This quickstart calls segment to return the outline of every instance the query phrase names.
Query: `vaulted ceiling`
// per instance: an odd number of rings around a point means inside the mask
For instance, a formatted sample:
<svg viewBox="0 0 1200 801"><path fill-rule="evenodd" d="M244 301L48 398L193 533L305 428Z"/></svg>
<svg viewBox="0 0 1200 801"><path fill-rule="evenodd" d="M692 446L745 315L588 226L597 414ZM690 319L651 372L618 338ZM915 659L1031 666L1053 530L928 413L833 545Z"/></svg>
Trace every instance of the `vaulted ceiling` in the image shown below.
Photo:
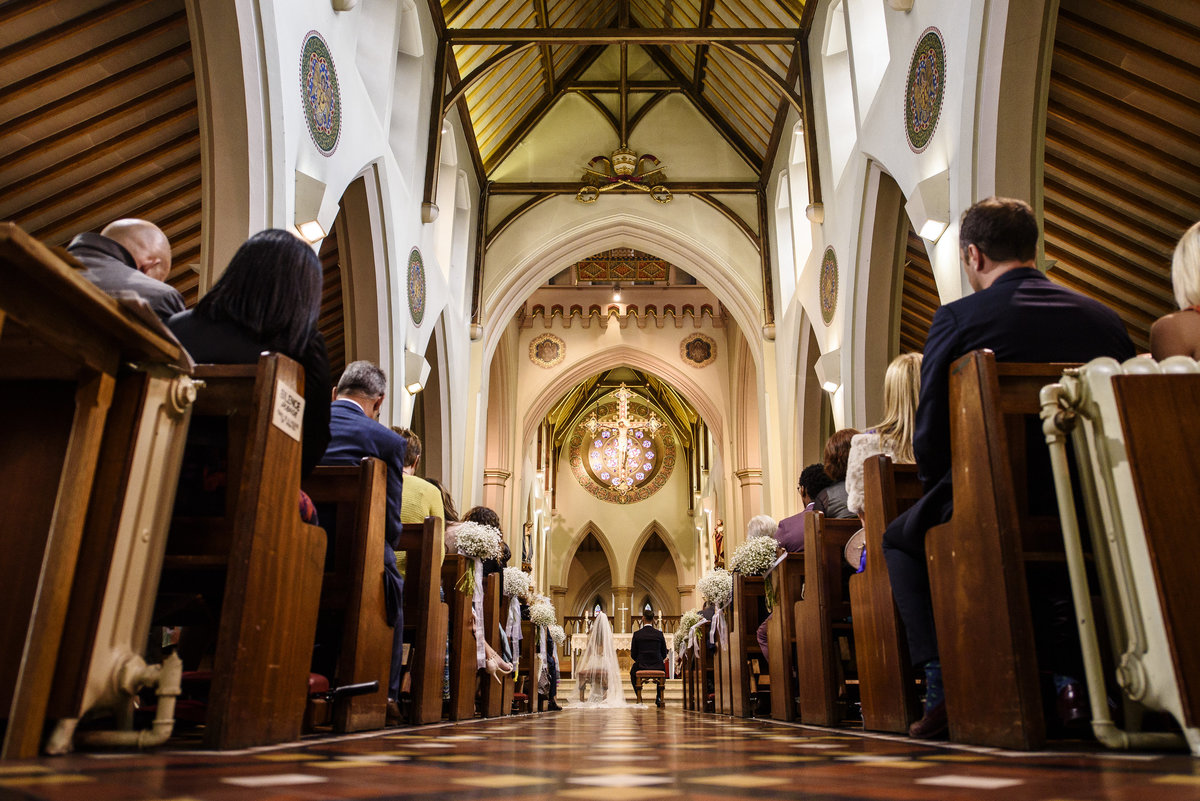
<svg viewBox="0 0 1200 801"><path fill-rule="evenodd" d="M788 106L799 103L800 40L805 21L802 0L463 0L443 0L440 7L443 41L450 48L448 95L465 112L481 166L489 177L562 97L578 94L601 113L621 143L654 106L672 95L681 95L701 113L760 179L778 144Z"/></svg>

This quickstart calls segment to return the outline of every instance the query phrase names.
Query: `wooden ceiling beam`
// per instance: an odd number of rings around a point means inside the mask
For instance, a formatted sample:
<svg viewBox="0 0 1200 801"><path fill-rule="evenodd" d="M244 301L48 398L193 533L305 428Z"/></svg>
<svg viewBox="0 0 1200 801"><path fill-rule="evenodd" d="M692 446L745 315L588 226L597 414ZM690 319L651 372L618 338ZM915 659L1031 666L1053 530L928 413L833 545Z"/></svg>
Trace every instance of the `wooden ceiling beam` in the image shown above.
<svg viewBox="0 0 1200 801"><path fill-rule="evenodd" d="M761 178L763 166L757 153L708 100L690 84L679 68L661 48L649 44L645 49L657 66L665 72L681 86L685 95L719 132L726 141Z"/></svg>
<svg viewBox="0 0 1200 801"><path fill-rule="evenodd" d="M620 137L621 132L620 127L620 123L615 115L601 102L596 97L593 93L581 91L577 93L594 107L609 123L612 127L615 134Z"/></svg>
<svg viewBox="0 0 1200 801"><path fill-rule="evenodd" d="M696 49L694 70L693 85L696 91L700 91L703 79L707 52L707 44L698 44ZM702 0L699 16L700 28L711 28L715 0Z"/></svg>
<svg viewBox="0 0 1200 801"><path fill-rule="evenodd" d="M656 45L721 43L731 44L780 45L794 45L798 38L798 30L791 28L616 28L540 29L526 28L460 29L448 28L445 39L455 46L474 45L500 45L529 42L556 44L599 45L621 44Z"/></svg>
<svg viewBox="0 0 1200 801"><path fill-rule="evenodd" d="M610 93L620 92L620 81L588 80L578 80L562 86L568 91L576 91ZM645 92L661 92L682 91L682 87L676 81L645 81L627 80L628 91L632 93Z"/></svg>
<svg viewBox="0 0 1200 801"><path fill-rule="evenodd" d="M552 57L551 46L545 42L539 45L546 84L550 93L554 94L557 90ZM539 29L549 29L548 13L546 0L534 0L535 17Z"/></svg>
<svg viewBox="0 0 1200 801"><path fill-rule="evenodd" d="M709 193L718 194L755 194L760 190L757 181L668 181L665 185L675 194ZM577 180L573 182L491 182L489 191L493 195L576 194L583 184ZM602 193L645 194L640 190L632 187L619 186Z"/></svg>
<svg viewBox="0 0 1200 801"><path fill-rule="evenodd" d="M777 107L775 119L767 149L761 181L764 188L770 179L770 170L776 159L777 152L783 136L783 129L788 116L789 102L782 100ZM798 78L801 48L797 47L793 49L786 80L788 85L794 87Z"/></svg>

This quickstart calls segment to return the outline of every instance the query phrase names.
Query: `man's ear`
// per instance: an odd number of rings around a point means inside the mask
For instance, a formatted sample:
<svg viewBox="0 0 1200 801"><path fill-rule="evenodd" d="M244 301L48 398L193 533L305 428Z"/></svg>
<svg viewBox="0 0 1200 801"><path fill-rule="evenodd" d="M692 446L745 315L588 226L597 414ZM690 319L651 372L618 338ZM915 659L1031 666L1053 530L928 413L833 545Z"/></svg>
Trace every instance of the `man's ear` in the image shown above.
<svg viewBox="0 0 1200 801"><path fill-rule="evenodd" d="M336 386L331 389L331 402L338 400L338 392Z"/></svg>
<svg viewBox="0 0 1200 801"><path fill-rule="evenodd" d="M382 406L386 397L386 393L375 399L372 404L372 416L376 419L378 419Z"/></svg>

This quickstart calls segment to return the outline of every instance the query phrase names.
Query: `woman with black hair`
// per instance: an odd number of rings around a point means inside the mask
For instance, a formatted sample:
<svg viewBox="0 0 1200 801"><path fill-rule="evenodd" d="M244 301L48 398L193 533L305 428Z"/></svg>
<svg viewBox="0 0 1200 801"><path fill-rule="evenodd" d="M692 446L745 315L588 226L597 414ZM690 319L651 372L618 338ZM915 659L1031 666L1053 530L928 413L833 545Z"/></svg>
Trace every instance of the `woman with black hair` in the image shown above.
<svg viewBox="0 0 1200 801"><path fill-rule="evenodd" d="M242 244L217 282L193 309L177 313L166 323L197 363L232 364L255 364L263 351L279 352L298 362L305 369L305 404L303 424L302 475L308 476L328 446L331 393L330 373L325 342L316 327L322 291L322 267L316 254L308 244L286 230L270 229L256 234Z"/></svg>

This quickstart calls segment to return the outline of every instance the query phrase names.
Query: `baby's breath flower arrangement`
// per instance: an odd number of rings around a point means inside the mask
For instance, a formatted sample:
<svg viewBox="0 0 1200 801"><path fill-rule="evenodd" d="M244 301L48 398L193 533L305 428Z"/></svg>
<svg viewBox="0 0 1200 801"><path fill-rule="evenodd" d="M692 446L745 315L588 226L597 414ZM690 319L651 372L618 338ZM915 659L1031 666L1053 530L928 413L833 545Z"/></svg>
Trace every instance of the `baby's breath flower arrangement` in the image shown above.
<svg viewBox="0 0 1200 801"><path fill-rule="evenodd" d="M548 632L556 644L560 646L564 643L566 636L564 628L556 623L550 625L548 628Z"/></svg>
<svg viewBox="0 0 1200 801"><path fill-rule="evenodd" d="M730 562L732 572L740 573L746 575L764 575L770 568L776 559L777 547L776 541L773 537L765 536L756 536L748 539L736 548L732 556Z"/></svg>
<svg viewBox="0 0 1200 801"><path fill-rule="evenodd" d="M702 577L697 583L697 588L706 602L714 604L718 608L727 605L731 599L732 589L732 575L723 568L718 568Z"/></svg>
<svg viewBox="0 0 1200 801"><path fill-rule="evenodd" d="M456 588L465 593L473 594L481 588L477 586L476 577L480 573L478 566L483 559L495 559L501 557L501 533L496 528L469 521L460 524L455 528L456 544L458 553L476 560L475 569L468 569L459 580Z"/></svg>
<svg viewBox="0 0 1200 801"><path fill-rule="evenodd" d="M503 594L512 598L526 598L532 587L532 578L530 574L517 567L506 567L503 571Z"/></svg>
<svg viewBox="0 0 1200 801"><path fill-rule="evenodd" d="M700 614L695 610L689 610L682 615L680 619L679 628L681 633L685 634L690 631L701 618Z"/></svg>
<svg viewBox="0 0 1200 801"><path fill-rule="evenodd" d="M543 626L548 627L556 624L557 620L557 616L556 611L551 601L544 596L540 596L530 607L530 621L537 626Z"/></svg>

